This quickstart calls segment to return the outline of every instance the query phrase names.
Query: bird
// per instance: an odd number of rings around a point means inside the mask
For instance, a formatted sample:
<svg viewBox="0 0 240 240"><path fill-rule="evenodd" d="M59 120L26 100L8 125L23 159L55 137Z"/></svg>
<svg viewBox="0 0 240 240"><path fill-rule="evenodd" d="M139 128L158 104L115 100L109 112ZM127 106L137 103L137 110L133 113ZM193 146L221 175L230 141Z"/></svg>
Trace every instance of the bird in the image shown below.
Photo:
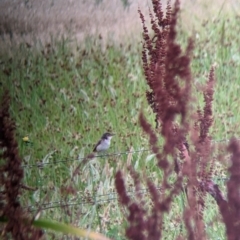
<svg viewBox="0 0 240 240"><path fill-rule="evenodd" d="M108 133L104 133L101 138L95 146L93 150L93 152L98 152L108 150L110 146L111 140L111 138L115 135L111 133L106 132Z"/></svg>

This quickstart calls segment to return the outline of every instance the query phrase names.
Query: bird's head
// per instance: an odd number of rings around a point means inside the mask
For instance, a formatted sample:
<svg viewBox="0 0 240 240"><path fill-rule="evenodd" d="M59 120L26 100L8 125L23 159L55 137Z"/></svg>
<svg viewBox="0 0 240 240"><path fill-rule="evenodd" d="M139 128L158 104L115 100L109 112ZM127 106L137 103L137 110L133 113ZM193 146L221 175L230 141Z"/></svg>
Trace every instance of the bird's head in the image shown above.
<svg viewBox="0 0 240 240"><path fill-rule="evenodd" d="M108 133L104 133L102 137L102 139L106 139L106 140L110 139L115 135L111 133L106 132Z"/></svg>

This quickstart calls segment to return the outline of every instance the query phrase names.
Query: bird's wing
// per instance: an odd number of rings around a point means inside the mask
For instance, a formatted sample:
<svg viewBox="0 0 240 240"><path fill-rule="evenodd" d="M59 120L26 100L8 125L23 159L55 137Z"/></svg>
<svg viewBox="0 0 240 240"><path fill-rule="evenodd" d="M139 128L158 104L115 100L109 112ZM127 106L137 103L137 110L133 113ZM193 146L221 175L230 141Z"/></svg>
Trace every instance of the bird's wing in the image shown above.
<svg viewBox="0 0 240 240"><path fill-rule="evenodd" d="M103 140L99 140L97 144L95 146L93 150L93 152L97 152L97 147L101 142Z"/></svg>

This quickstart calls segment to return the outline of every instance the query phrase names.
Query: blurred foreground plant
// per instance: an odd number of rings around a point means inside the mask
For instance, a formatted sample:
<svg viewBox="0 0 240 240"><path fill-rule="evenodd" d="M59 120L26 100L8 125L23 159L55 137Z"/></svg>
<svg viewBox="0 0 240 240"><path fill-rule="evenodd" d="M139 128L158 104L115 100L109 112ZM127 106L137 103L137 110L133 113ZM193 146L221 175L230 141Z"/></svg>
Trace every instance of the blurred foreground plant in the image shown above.
<svg viewBox="0 0 240 240"><path fill-rule="evenodd" d="M139 120L144 131L149 137L149 143L153 152L156 156L158 165L163 173L163 177L160 188L162 192L158 191L159 186L155 186L150 180L146 179L152 202L152 207L141 194L137 194L137 200L132 200L127 194L123 176L120 170L116 173L115 183L120 199L120 203L128 208L129 213L127 218L129 225L126 231L126 236L130 239L161 239L164 230L170 222L165 222L165 216L170 212L175 198L186 191L187 200L182 213L182 221L185 225L186 231L179 234L176 239L207 239L206 230L203 215L207 193L211 194L215 199L220 209L221 214L226 227L226 234L229 239L239 239L239 228L237 220L239 216L239 180L240 175L239 166L240 162L239 147L233 139L228 149L233 153L232 161L234 165L229 169L231 176L227 185L228 195L228 201L224 199L223 195L216 184L211 180L214 166L216 159L213 155L213 148L209 131L213 121L212 103L213 99L215 78L214 73L214 67L211 67L206 86L202 87L205 104L203 110L194 110L192 103L195 99L192 93L193 78L190 67L191 55L193 48L193 40L189 39L185 53L176 42L176 28L179 9L179 0L175 2L173 10L168 0L165 15L162 9L161 1L152 0L153 10L150 15L153 37L151 38L145 23L144 15L139 11L143 26L143 39L144 39L142 56L144 73L149 89L146 93L147 100L155 115L156 129L154 130L141 113ZM134 182L136 192L139 192L141 184L139 174L129 167L130 172ZM158 147L158 140L161 136L164 140L163 148ZM232 213L234 217L230 218ZM175 178L171 177L175 174Z"/></svg>
<svg viewBox="0 0 240 240"><path fill-rule="evenodd" d="M15 126L13 121L11 120L9 110L9 98L8 94L5 94L1 103L0 114L0 145L1 151L0 180L0 184L1 188L0 197L1 204L0 217L3 219L7 219L6 225L1 225L1 235L7 239L9 237L9 233L14 239L39 239L43 234L42 230L34 228L31 223L32 221L31 219L21 206L19 200L22 188L22 181L24 172L21 166L21 159L18 153L18 146L14 136Z"/></svg>

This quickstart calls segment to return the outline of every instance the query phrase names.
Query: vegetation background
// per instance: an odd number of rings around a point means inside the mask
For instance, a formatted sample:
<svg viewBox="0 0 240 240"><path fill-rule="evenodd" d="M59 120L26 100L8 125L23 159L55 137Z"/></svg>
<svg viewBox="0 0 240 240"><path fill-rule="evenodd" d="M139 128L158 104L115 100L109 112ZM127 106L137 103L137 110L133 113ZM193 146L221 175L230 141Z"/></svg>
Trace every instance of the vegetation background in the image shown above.
<svg viewBox="0 0 240 240"><path fill-rule="evenodd" d="M100 33L104 38L112 36L117 43L126 40L130 41L136 38L140 39L142 29L139 23L138 9L139 7L144 14L148 14L149 6L151 9L151 1L147 0L115 0L111 1L103 0L91 0L87 1L83 0L69 0L65 1L61 0L49 0L45 1L29 0L17 0L13 1L1 0L0 19L1 24L0 33L15 37L20 41L21 37L32 41L34 37L43 41L49 40L49 34L57 37L71 33L71 37L75 37L79 40L84 40L87 35L96 35ZM189 34L192 35L192 30L198 28L204 20L212 20L224 15L227 13L231 15L239 13L240 4L238 0L216 0L210 2L206 0L181 0L182 12L182 25L189 30ZM167 1L163 0L162 3L164 7Z"/></svg>
<svg viewBox="0 0 240 240"><path fill-rule="evenodd" d="M140 171L157 185L161 180L161 172L156 166L154 157L148 149L148 141L138 123L139 113L141 109L154 125L154 116L145 99L145 92L147 88L142 71L141 53L142 27L137 11L139 7L147 18L151 1L126 1L122 0L106 1L53 1L11 1L1 0L0 5L0 75L1 95L7 88L11 95L11 112L17 127L16 135L25 173L24 184L33 187L35 191L24 191L21 197L22 205L34 214L41 208L41 217L57 220L93 230L99 231L114 239L124 239L124 231L126 224L126 209L119 206L114 186L114 177L117 170L122 169L125 175L129 191L134 196L131 179L126 169L131 164L135 170ZM217 146L226 144L228 139L234 135L238 138L240 134L239 121L239 112L240 40L238 34L240 30L239 1L186 1L181 1L182 10L179 23L178 37L180 42L185 47L187 37L192 36L195 40L195 47L192 64L193 73L195 77L195 94L198 100L195 107L202 106L203 100L200 91L212 63L217 65L217 82L215 90L214 111L215 121L211 132L214 142ZM74 171L84 157L92 151L94 144L106 130L116 133L109 152L93 159L81 167L79 175L74 177L72 185L74 191L66 190L65 185L69 183ZM218 214L218 209L214 201L209 197L205 211L206 226L210 239L224 239L225 231ZM166 220L164 239L172 239L184 230L180 219L184 203L184 196L177 198L175 204ZM228 164L228 156L224 154L221 161L216 163L215 179L224 190ZM49 239L68 238L48 231ZM147 195L146 187L142 186L142 193Z"/></svg>

